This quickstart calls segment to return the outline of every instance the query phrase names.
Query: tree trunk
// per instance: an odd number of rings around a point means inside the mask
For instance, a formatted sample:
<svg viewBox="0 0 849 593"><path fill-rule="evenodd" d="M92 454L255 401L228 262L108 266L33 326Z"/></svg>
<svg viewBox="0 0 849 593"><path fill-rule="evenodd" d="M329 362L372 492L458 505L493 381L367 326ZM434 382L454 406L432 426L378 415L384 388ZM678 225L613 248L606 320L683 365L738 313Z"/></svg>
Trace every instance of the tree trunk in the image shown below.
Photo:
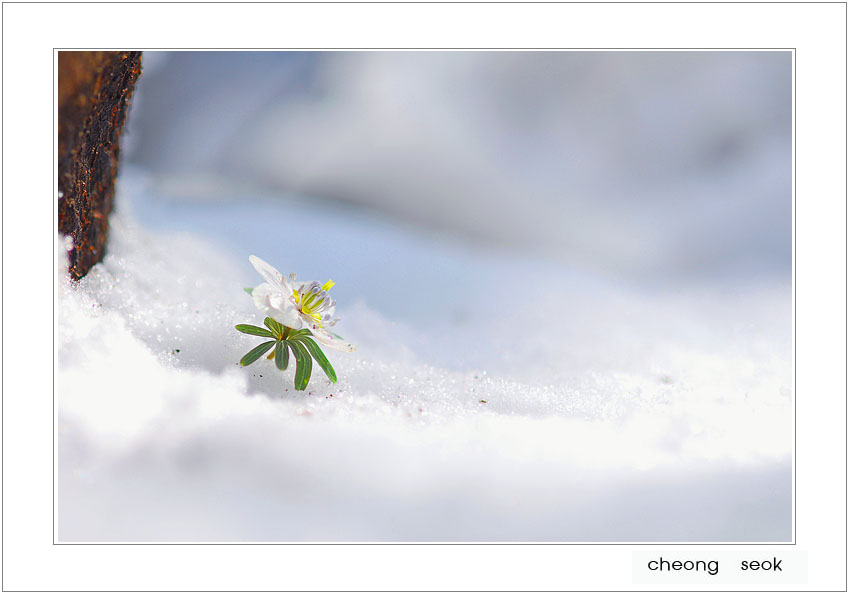
<svg viewBox="0 0 849 593"><path fill-rule="evenodd" d="M58 226L60 232L73 238L73 248L70 253L69 272L74 279L79 279L103 258L108 230L108 216L112 209L115 180L120 156L119 139L136 81L141 72L141 52L117 52L61 51L58 56Z"/></svg>

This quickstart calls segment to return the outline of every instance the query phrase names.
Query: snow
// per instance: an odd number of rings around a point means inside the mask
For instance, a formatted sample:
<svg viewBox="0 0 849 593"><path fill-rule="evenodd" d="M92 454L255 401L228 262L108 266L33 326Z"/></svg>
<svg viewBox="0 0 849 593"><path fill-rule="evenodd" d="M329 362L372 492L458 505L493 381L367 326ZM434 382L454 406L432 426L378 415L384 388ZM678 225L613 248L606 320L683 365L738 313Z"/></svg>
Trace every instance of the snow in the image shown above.
<svg viewBox="0 0 849 593"><path fill-rule="evenodd" d="M779 275L722 283L635 284L531 252L476 244L310 196L272 194L250 188L219 201L194 204L163 197L142 171L128 168L120 180L107 257L77 284L65 278L63 240L58 240L58 520L60 541L786 541L791 539L792 373L790 281ZM332 386L317 369L306 393L293 391L291 370L282 376L269 360L241 369L237 362L258 340L234 331L234 324L262 322L242 288L261 282L246 259L252 253L303 279L335 280L339 334L361 346L355 354L328 352L340 380Z"/></svg>

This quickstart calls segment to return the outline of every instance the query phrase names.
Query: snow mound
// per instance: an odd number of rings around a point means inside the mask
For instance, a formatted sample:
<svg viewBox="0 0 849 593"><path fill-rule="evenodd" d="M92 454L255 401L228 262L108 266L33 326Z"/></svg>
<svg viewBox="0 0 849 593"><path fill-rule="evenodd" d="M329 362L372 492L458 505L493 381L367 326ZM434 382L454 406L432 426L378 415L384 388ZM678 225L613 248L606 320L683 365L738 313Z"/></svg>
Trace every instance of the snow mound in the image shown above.
<svg viewBox="0 0 849 593"><path fill-rule="evenodd" d="M313 223L295 200L202 206L236 230L223 239L143 227L128 214L129 202L119 194L119 215L113 219L108 256L77 284L65 278L65 242L59 237L57 357L59 541L788 541L791 537L792 384L789 283L783 282L721 289L638 289L548 262L523 262L385 228L338 213L320 212L323 225L345 227L357 249L333 251L338 267L328 270L327 254L255 237L239 221L252 217ZM262 323L243 287L260 283L247 261L250 250L285 271L318 270L338 281L361 270L368 281L338 289L339 332L361 347L355 354L327 352L340 379L334 386L316 368L307 392L294 392L291 370L281 376L267 360L242 369L237 362L259 339L235 332L236 323ZM424 278L401 299L411 260ZM453 284L449 262L463 262L469 284ZM181 225L182 208L148 199ZM125 184L120 193L144 192L136 182ZM448 274L449 282L435 283L431 269ZM384 283L371 276L370 264L382 271Z"/></svg>

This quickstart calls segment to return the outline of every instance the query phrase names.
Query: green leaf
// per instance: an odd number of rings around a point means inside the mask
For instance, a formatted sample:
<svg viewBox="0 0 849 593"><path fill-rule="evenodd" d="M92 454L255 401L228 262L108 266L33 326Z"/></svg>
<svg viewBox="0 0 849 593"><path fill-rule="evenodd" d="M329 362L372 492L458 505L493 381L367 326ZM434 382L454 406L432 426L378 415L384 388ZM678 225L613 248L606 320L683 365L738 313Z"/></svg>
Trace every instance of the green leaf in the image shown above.
<svg viewBox="0 0 849 593"><path fill-rule="evenodd" d="M240 360L240 365L245 366L250 365L258 359L275 345L276 341L270 341L262 344L253 349Z"/></svg>
<svg viewBox="0 0 849 593"><path fill-rule="evenodd" d="M310 379L312 367L312 360L307 350L300 342L294 341L287 342L291 348L296 360L295 389L301 391L305 390Z"/></svg>
<svg viewBox="0 0 849 593"><path fill-rule="evenodd" d="M337 383L337 378L336 373L328 359L315 341L309 338L302 338L301 341L308 351L325 373L332 383Z"/></svg>
<svg viewBox="0 0 849 593"><path fill-rule="evenodd" d="M238 331L246 334L255 335L265 337L274 337L276 336L266 329L251 325L244 324L240 324L235 326Z"/></svg>
<svg viewBox="0 0 849 593"><path fill-rule="evenodd" d="M289 355L289 351L285 344L285 343L277 340L275 348L275 363L278 369L282 371L286 369L288 365Z"/></svg>
<svg viewBox="0 0 849 593"><path fill-rule="evenodd" d="M265 317L264 323L275 336L281 335L283 331L282 327L277 321L269 317Z"/></svg>
<svg viewBox="0 0 849 593"><path fill-rule="evenodd" d="M242 289L247 293L247 294L252 295L252 293L254 289L252 288L246 288L248 287Z"/></svg>
<svg viewBox="0 0 849 593"><path fill-rule="evenodd" d="M303 337L312 336L312 332L308 329L300 329L298 330L293 330L289 335L289 339L299 339Z"/></svg>

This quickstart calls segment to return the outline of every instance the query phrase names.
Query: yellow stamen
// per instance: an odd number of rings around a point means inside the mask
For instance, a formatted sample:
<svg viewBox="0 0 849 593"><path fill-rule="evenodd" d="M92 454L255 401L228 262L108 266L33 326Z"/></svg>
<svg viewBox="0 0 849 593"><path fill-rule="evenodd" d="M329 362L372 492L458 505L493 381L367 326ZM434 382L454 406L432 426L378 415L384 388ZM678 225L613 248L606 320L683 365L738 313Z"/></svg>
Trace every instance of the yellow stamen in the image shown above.
<svg viewBox="0 0 849 593"><path fill-rule="evenodd" d="M296 304L300 304L300 296L298 290L293 290L293 294L295 299Z"/></svg>
<svg viewBox="0 0 849 593"><path fill-rule="evenodd" d="M326 291L331 289L335 284L335 282L330 279L322 286L322 290Z"/></svg>

